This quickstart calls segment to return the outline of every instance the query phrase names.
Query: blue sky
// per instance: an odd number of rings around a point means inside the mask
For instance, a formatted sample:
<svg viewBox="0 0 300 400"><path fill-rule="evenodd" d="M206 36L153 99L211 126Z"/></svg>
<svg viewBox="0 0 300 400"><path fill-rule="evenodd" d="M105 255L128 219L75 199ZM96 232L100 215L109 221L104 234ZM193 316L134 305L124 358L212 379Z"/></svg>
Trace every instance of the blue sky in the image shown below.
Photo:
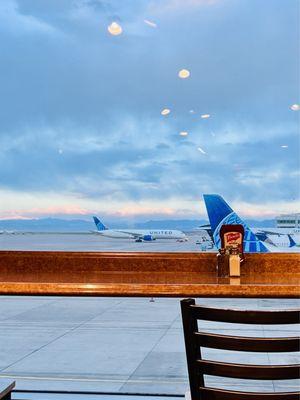
<svg viewBox="0 0 300 400"><path fill-rule="evenodd" d="M22 218L46 216L83 216L95 213L111 218L120 216L134 219L155 218L193 218L205 215L202 193L220 193L244 215L250 217L269 217L282 212L299 211L299 111L291 111L290 106L299 102L299 2L295 0L130 0L2 0L0 4L1 93L0 102L0 218ZM123 32L120 36L111 36L106 28L114 21L122 26ZM192 73L188 79L178 79L178 70L186 68ZM165 117L160 114L165 107L172 112ZM187 131L189 136L181 137L180 131ZM204 114L211 114L209 119L200 118ZM146 24L145 20L153 22L157 26Z"/></svg>

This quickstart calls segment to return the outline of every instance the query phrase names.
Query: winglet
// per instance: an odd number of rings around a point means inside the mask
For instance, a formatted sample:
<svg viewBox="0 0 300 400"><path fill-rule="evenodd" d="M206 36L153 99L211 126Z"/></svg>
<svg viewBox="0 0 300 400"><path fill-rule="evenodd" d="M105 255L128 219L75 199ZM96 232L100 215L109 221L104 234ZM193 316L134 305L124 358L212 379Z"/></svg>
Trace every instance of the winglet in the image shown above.
<svg viewBox="0 0 300 400"><path fill-rule="evenodd" d="M290 234L286 235L288 236L290 242L289 246L290 248L296 246L296 243Z"/></svg>

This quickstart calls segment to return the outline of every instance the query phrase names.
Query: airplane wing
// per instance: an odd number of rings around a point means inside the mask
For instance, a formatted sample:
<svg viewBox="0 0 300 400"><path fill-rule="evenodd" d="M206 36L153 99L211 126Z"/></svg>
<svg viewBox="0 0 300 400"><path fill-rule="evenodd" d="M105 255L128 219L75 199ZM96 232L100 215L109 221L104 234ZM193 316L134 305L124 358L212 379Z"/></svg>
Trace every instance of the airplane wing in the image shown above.
<svg viewBox="0 0 300 400"><path fill-rule="evenodd" d="M125 231L119 230L117 231L123 233L128 234L128 236L134 239L141 239L146 241L150 241L154 240L151 234L144 233L137 233L133 231L129 231L127 230Z"/></svg>
<svg viewBox="0 0 300 400"><path fill-rule="evenodd" d="M133 233L135 232L127 231L129 230L123 231L118 229L117 232L124 233L122 234L127 234L129 237L136 238L142 237L144 235Z"/></svg>
<svg viewBox="0 0 300 400"><path fill-rule="evenodd" d="M263 229L259 229L254 233L257 234L262 233L266 235L272 235L281 236L285 236L286 234L287 233L283 233L275 231L267 230Z"/></svg>

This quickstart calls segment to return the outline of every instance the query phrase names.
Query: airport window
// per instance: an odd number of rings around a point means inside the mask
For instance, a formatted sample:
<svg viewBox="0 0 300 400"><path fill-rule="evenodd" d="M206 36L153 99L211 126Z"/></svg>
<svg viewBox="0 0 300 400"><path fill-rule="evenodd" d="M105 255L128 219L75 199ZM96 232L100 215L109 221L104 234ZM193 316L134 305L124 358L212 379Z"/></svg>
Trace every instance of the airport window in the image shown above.
<svg viewBox="0 0 300 400"><path fill-rule="evenodd" d="M129 394L151 400L154 393L161 399L183 398L189 387L179 300L185 296L198 298L204 306L270 309L299 307L299 270L296 264L300 246L300 190L299 118L300 114L299 41L299 0L62 0L0 0L1 92L0 112L0 399L3 380L16 380L18 392L13 393L13 400L82 400L87 391L93 399ZM268 330L272 337L284 333L258 325L257 331L262 338ZM272 363L272 354L256 356L262 365ZM221 334L230 328L222 323L213 327L213 333ZM221 378L216 382L231 390L232 381ZM265 389L276 390L285 385L272 383ZM236 327L242 337L249 328ZM221 352L222 362L232 357ZM289 363L293 358L288 354L283 357ZM294 381L287 387L296 391Z"/></svg>
<svg viewBox="0 0 300 400"><path fill-rule="evenodd" d="M299 211L299 152L298 145L299 117L298 33L297 2L272 0L264 3L245 0L234 3L219 0L187 1L165 0L117 1L85 0L57 2L32 2L25 0L3 0L0 10L3 54L1 85L3 93L1 111L0 245L2 249L117 251L216 251L214 229L229 215L229 211L217 220L212 217L218 207L230 209L255 233L259 231L261 241L265 233L265 246L272 250L279 246L273 231L276 215ZM222 202L202 197L212 193L222 196ZM295 220L283 219L278 224L295 224ZM280 242L288 244L288 236L282 236ZM294 243L299 243L299 238L293 236Z"/></svg>

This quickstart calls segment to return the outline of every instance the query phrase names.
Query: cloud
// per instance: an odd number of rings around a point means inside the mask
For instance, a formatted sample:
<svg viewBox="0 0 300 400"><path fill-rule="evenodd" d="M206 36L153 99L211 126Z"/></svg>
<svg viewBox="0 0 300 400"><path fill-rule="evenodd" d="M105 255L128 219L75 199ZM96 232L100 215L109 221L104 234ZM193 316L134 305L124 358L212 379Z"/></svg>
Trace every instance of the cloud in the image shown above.
<svg viewBox="0 0 300 400"><path fill-rule="evenodd" d="M15 0L6 0L1 2L0 3L0 29L5 32L15 35L32 34L42 34L51 35L57 33L57 31L54 27L32 15L27 15L20 13L19 9L18 4Z"/></svg>
<svg viewBox="0 0 300 400"><path fill-rule="evenodd" d="M212 6L219 2L221 0L187 0L183 1L179 0L164 0L163 2L159 3L155 0L150 2L149 6L149 10L152 12L162 13L179 12L185 11L189 12L194 9L197 8L207 6Z"/></svg>
<svg viewBox="0 0 300 400"><path fill-rule="evenodd" d="M288 6L279 0L263 3L257 0L246 1L242 4L234 1L166 1L160 11L147 1L134 1L46 0L42 2L2 0L0 7L2 60L0 79L2 96L0 102L0 189L14 192L14 210L20 210L23 202L22 193L38 193L43 208L77 206L90 211L90 203L98 202L109 213L108 206L115 209L113 204L146 203L148 209L170 207L175 210L195 209L204 192L218 192L229 200L262 205L272 197L274 207L298 197L299 176L293 173L299 169L298 138L298 116L288 108L297 98L298 78L296 2L291 1ZM107 33L107 25L114 19L121 22L124 32L115 39ZM191 77L184 81L177 78L177 71L186 66L191 72ZM45 192L62 193L62 197L52 198L53 204L45 204ZM157 29L149 29L143 19L157 22ZM160 111L167 106L173 111L166 117L161 116ZM189 132L188 137L179 137L181 131ZM201 114L211 114L209 119L201 119ZM198 146L206 151L205 156L198 151ZM64 204L69 194L73 201Z"/></svg>

